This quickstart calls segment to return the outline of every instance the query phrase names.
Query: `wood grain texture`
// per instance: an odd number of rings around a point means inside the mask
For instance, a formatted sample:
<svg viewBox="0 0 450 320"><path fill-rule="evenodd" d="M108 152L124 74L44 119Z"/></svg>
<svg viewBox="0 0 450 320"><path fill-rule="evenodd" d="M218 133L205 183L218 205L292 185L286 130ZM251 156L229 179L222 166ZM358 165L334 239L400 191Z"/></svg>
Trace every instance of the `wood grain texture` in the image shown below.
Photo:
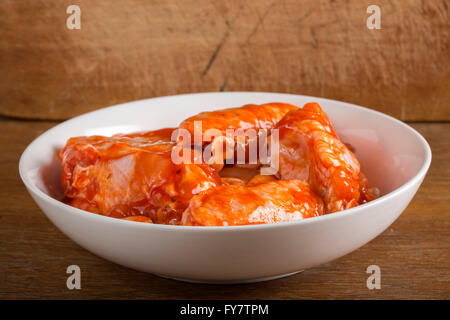
<svg viewBox="0 0 450 320"><path fill-rule="evenodd" d="M253 299L304 299L308 298L327 299L347 298L380 299L450 299L450 162L450 142L446 137L450 129L450 123L412 124L430 142L433 153L433 161L427 177L411 204L395 223L373 241L352 253L335 261L287 278L256 284L223 286L187 284L131 270L111 263L93 255L70 240L51 224L26 192L18 173L18 160L21 153L29 142L45 130L53 126L56 122L15 121L0 119L0 299L26 298L35 299L47 298L72 299L100 298L105 299ZM82 290L69 291L66 287L66 267L72 264L80 265L82 274ZM382 290L367 290L365 269L372 264L380 265L382 275Z"/></svg>
<svg viewBox="0 0 450 320"><path fill-rule="evenodd" d="M447 0L375 1L381 8L381 30L366 29L367 9L372 0L310 0L306 1L280 0L187 0L75 1L81 8L81 30L67 30L66 25L66 8L74 1L64 0L2 0L0 4L0 97L0 114L19 118L64 119L100 107L138 99L164 95L205 91L263 91L297 93L331 98L356 103L383 111L404 120L450 120L450 37L449 6Z"/></svg>

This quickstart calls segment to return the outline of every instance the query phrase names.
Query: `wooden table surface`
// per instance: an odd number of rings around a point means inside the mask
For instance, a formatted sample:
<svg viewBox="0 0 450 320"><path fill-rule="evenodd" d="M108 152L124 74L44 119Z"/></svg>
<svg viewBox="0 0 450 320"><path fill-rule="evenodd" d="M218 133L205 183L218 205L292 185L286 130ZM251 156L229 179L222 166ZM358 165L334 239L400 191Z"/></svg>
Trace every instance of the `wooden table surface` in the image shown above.
<svg viewBox="0 0 450 320"><path fill-rule="evenodd" d="M40 133L57 124L57 122L14 120L0 117L0 299L26 298L37 299L45 298L78 299L92 298L121 299L295 299L315 298L324 299L352 298L407 299L424 299L450 298L450 272L449 268L450 248L450 143L448 139L450 123L413 123L412 126L425 136L431 145L433 156L431 168L422 186L409 206L397 221L378 237L363 247L337 260L286 278L261 283L241 285L204 285L183 283L128 269L101 259L75 244L52 225L27 193L18 175L18 161L22 150ZM66 267L73 264L79 265L82 273L81 284L83 289L70 291L66 287ZM366 267L374 264L381 267L381 290L368 290L366 286Z"/></svg>

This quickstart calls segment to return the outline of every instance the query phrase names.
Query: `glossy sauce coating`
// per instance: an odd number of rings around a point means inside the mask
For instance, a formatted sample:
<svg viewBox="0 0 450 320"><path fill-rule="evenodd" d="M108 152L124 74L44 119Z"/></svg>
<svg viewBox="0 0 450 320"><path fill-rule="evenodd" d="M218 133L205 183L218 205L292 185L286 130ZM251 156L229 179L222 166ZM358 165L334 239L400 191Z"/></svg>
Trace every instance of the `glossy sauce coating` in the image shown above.
<svg viewBox="0 0 450 320"><path fill-rule="evenodd" d="M260 105L250 104L239 107L200 113L183 121L179 126L179 129L183 129L188 131L190 135L190 141L185 141L188 137L178 137L177 142L185 146L190 145L203 146L212 151L211 156L206 156L205 162L212 166L216 171L222 170L226 161L232 159L235 164L242 160L246 163L251 162L249 158L251 144L258 149L258 136L261 132L258 130L266 130L266 134L269 135L271 130L276 124L287 112L298 109L298 107L287 103L268 103ZM244 159L238 161L238 154L244 154ZM259 157L252 162L259 164ZM202 141L197 141L194 137L201 137ZM251 133L249 129L255 130ZM232 153L233 157L228 156ZM215 133L210 132L213 129ZM223 150L218 152L217 149ZM197 125L201 123L200 127Z"/></svg>
<svg viewBox="0 0 450 320"><path fill-rule="evenodd" d="M152 223L152 221L149 217L143 216L129 216L131 217L122 218L120 219L125 220L138 222L151 223Z"/></svg>
<svg viewBox="0 0 450 320"><path fill-rule="evenodd" d="M192 196L206 189L221 185L221 178L207 164L174 164L171 159L171 151L174 144L170 139L173 129L164 129L155 131L125 135L116 135L112 137L95 136L71 138L60 152L60 156L62 163L62 183L64 192L72 206L92 212L119 218L138 215L150 217L153 222L158 223L178 224L182 213L187 206Z"/></svg>
<svg viewBox="0 0 450 320"><path fill-rule="evenodd" d="M360 164L352 152L340 141L327 116L317 103L308 103L302 109L288 113L275 127L279 129L280 145L280 169L278 175L280 179L297 179L308 182L324 200L327 213L343 210L356 206L360 203Z"/></svg>
<svg viewBox="0 0 450 320"><path fill-rule="evenodd" d="M194 120L202 120L202 134L209 129L218 129L224 136L227 129L278 129L280 141L279 170L275 176L260 175L261 163L225 165L222 160L208 164L194 161L194 158L200 158L207 144L193 148L191 144L180 146L191 151L191 164L172 162L172 152L181 145L171 141L174 128L131 134L119 134L111 137L97 136L70 138L60 153L62 168L62 185L69 204L91 212L127 220L149 223L178 224L200 226L218 226L272 223L303 219L350 208L372 200L376 198L367 179L360 171L359 162L349 148L340 141L327 116L317 103L308 103L302 109L282 102L261 105L246 105L242 107L210 112L203 112L182 122L180 128L188 129L194 135ZM219 146L228 142L220 140L213 140Z"/></svg>
<svg viewBox="0 0 450 320"><path fill-rule="evenodd" d="M183 121L178 127L188 130L193 137L195 133L194 125L194 121L201 121L202 125L202 131L196 133L203 135L208 129L215 129L220 131L224 137L227 129L241 129L245 130L250 129L264 129L271 130L275 125L287 112L298 109L298 107L290 104L282 103L269 103L260 105L250 104L237 108L232 108L221 110L200 113Z"/></svg>
<svg viewBox="0 0 450 320"><path fill-rule="evenodd" d="M323 203L320 197L305 182L292 180L256 183L250 186L227 185L213 188L193 197L189 206L183 214L182 224L198 226L225 226L257 224L283 222L296 220L323 215Z"/></svg>

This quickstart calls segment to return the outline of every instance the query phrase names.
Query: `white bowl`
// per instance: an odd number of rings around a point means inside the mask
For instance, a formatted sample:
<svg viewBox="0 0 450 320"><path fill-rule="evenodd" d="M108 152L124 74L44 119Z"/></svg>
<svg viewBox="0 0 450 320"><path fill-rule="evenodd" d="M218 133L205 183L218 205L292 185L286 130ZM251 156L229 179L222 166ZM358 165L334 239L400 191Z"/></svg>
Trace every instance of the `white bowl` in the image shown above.
<svg viewBox="0 0 450 320"><path fill-rule="evenodd" d="M230 283L260 281L288 275L338 258L360 247L377 236L393 223L409 203L423 180L431 161L431 151L425 139L411 127L391 117L369 109L342 102L319 98L286 94L247 92L226 92L181 95L157 98L132 102L91 112L62 123L49 130L34 140L22 154L19 167L21 177L30 194L51 221L64 233L78 244L97 255L119 264L135 269L177 279L215 283ZM249 103L286 102L301 106L310 101L317 101L328 114L342 140L356 147L356 154L372 186L378 187L383 195L377 200L345 211L299 221L264 225L217 227L194 227L151 224L120 220L90 213L67 205L55 199L58 195L60 168L54 152L63 146L69 137L94 134L109 135L120 132L130 132L177 126L184 119L201 111L240 106Z"/></svg>

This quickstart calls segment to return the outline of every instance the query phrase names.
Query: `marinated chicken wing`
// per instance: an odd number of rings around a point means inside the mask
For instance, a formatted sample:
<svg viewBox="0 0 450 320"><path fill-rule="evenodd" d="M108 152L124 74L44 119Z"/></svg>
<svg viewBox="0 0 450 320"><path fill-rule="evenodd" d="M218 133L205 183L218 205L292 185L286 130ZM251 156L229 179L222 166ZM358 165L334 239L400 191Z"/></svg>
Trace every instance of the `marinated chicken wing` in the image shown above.
<svg viewBox="0 0 450 320"><path fill-rule="evenodd" d="M278 181L255 183L250 186L229 185L216 187L203 192L193 197L189 206L183 214L182 225L207 226L225 226L272 223L298 220L323 214L323 203L320 197L304 181L286 180Z"/></svg>
<svg viewBox="0 0 450 320"><path fill-rule="evenodd" d="M194 121L201 121L202 126L201 131L196 133L203 135L208 129L217 129L225 136L227 129L270 129L289 111L299 109L296 106L284 103L270 103L259 105L249 104L241 107L200 113L183 121L178 127L188 130L193 137L195 130Z"/></svg>
<svg viewBox="0 0 450 320"><path fill-rule="evenodd" d="M259 105L250 104L240 107L201 113L185 120L179 125L179 129L185 129L190 135L188 143L199 146L209 145L210 155L206 157L205 161L211 165L217 170L222 170L225 159L229 157L228 149L233 151L233 163L238 163L239 148L245 156L242 159L242 163L249 163L249 147L250 141L256 142L259 138L245 135L251 132L247 129L254 129L256 134L258 130L262 129L270 131L275 125L287 112L298 109L296 106L284 103L270 103ZM232 138L227 134L227 130L234 130ZM193 137L202 137L201 141L196 141ZM183 141L184 138L179 137L178 142ZM258 160L254 159L256 165Z"/></svg>
<svg viewBox="0 0 450 320"><path fill-rule="evenodd" d="M367 186L367 180L360 174L360 164L352 152L340 141L327 116L317 103L308 103L302 109L290 112L275 127L279 130L279 139L280 151L278 176L282 179L298 179L308 182L324 200L327 213L343 210L356 206L362 202L374 199L369 193Z"/></svg>
<svg viewBox="0 0 450 320"><path fill-rule="evenodd" d="M96 136L71 138L60 152L60 157L62 161L62 182L64 193L70 200L70 205L92 212L114 217L121 218L132 216L145 216L150 218L147 222L178 224L181 216L192 196L210 188L221 185L220 177L207 164L175 164L171 158L171 151L174 144L170 139L173 129L163 129L155 131L125 135L121 134L110 137Z"/></svg>

